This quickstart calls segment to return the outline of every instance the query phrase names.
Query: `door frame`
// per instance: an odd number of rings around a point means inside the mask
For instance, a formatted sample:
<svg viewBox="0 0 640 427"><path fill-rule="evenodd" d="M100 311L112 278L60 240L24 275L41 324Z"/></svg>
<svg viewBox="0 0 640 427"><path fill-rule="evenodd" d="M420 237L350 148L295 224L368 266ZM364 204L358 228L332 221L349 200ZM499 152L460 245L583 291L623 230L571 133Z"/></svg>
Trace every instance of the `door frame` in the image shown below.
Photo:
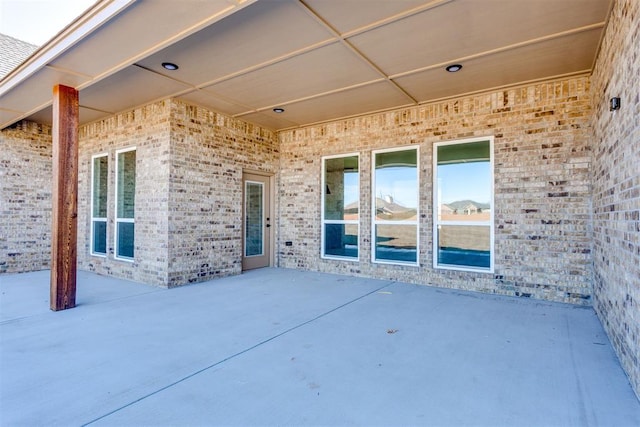
<svg viewBox="0 0 640 427"><path fill-rule="evenodd" d="M247 174L260 176L268 179L268 191L269 201L268 206L264 206L268 211L266 216L270 218L270 227L266 228L269 235L269 245L264 249L268 251L268 267L273 267L275 264L275 230L276 226L275 215L275 175L272 173L250 169L242 169L242 193L241 230L242 241L241 246L241 267L243 264L245 249L245 177ZM243 266L241 271L245 271Z"/></svg>

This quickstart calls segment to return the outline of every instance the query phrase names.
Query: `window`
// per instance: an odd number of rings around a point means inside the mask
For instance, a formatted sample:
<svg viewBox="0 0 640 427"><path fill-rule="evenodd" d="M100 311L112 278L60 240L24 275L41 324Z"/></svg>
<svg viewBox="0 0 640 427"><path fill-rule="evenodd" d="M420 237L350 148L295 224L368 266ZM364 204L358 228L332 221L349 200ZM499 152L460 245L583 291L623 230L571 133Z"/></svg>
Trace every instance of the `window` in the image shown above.
<svg viewBox="0 0 640 427"><path fill-rule="evenodd" d="M351 154L338 157L329 157L323 158L322 186L324 190L322 194L322 258L358 259L359 223L359 158L357 154Z"/></svg>
<svg viewBox="0 0 640 427"><path fill-rule="evenodd" d="M434 267L450 269L493 272L493 250L494 240L493 215L493 137L434 144L434 221Z"/></svg>
<svg viewBox="0 0 640 427"><path fill-rule="evenodd" d="M373 262L381 262L418 265L418 202L419 198L418 151L417 147L409 149L380 150L373 152L373 210L372 239L373 245L372 256Z"/></svg>
<svg viewBox="0 0 640 427"><path fill-rule="evenodd" d="M120 150L116 152L116 213L115 236L115 257L119 259L130 260L134 260L134 244L135 226L134 222L135 204L136 168L136 153L135 148L131 148L124 150Z"/></svg>
<svg viewBox="0 0 640 427"><path fill-rule="evenodd" d="M108 155L106 154L92 156L91 218L91 255L106 256L107 236L107 193L108 171Z"/></svg>

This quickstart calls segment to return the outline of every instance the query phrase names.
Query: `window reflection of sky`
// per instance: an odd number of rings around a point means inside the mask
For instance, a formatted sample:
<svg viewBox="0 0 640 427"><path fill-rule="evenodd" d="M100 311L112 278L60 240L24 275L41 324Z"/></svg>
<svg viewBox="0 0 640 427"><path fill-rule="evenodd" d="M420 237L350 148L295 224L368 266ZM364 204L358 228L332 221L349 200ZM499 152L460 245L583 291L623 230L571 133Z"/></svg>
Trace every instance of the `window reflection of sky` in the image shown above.
<svg viewBox="0 0 640 427"><path fill-rule="evenodd" d="M344 205L346 206L354 202L358 201L359 193L359 188L358 171L352 172L345 171L344 176Z"/></svg>
<svg viewBox="0 0 640 427"><path fill-rule="evenodd" d="M441 165L438 166L438 184L439 198L440 202L445 204L464 200L470 200L481 203L489 203L490 199L491 185L491 179L490 166L489 162L475 162L473 163L460 163Z"/></svg>
<svg viewBox="0 0 640 427"><path fill-rule="evenodd" d="M488 162L476 162L474 163L462 163L442 165L438 166L438 183L440 194L440 200L444 203L450 203L463 200L471 200L482 203L490 203L490 166ZM417 168L397 167L388 167L376 170L376 197L392 196L395 202L406 207L416 207L417 195L418 190L415 184L417 180ZM345 205L358 201L359 193L359 176L357 171L353 172L344 171L344 201Z"/></svg>
<svg viewBox="0 0 640 427"><path fill-rule="evenodd" d="M418 193L417 180L417 168L413 167L384 167L386 168L377 169L375 173L376 185L376 197L383 198L387 196L393 197L394 202L402 206L417 208Z"/></svg>

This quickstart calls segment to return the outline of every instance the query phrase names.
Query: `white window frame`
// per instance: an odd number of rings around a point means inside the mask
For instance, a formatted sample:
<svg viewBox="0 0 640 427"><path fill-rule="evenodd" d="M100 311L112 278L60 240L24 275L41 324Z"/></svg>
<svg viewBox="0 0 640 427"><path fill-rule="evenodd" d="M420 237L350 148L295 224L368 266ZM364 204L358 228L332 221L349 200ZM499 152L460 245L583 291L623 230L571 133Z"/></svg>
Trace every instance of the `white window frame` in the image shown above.
<svg viewBox="0 0 640 427"><path fill-rule="evenodd" d="M494 223L495 204L494 181L494 136L485 136L481 137L455 140L443 142L436 142L433 146L433 226L432 234L433 246L433 265L434 269L489 273L494 273L495 242ZM485 141L489 141L490 163L490 189L491 193L490 202L490 219L487 221L441 221L438 217L438 201L439 192L437 171L438 161L437 151L438 147L450 145L456 145ZM489 268L471 267L438 263L438 225L486 226L490 227L490 264Z"/></svg>
<svg viewBox="0 0 640 427"><path fill-rule="evenodd" d="M105 248L105 253L94 252L94 241L95 235L94 222L103 222L107 225L107 217L94 217L94 208L95 198L94 192L95 170L95 159L103 157L107 157L107 170L108 172L109 157L108 153L101 153L91 156L91 188L90 211L90 254L93 256L102 257L106 257L107 255L108 248ZM107 171L107 193L108 191L108 173ZM107 241L107 236L105 236L105 241ZM107 212L108 210L108 202L107 204ZM108 229L106 233L108 236Z"/></svg>
<svg viewBox="0 0 640 427"><path fill-rule="evenodd" d="M373 150L371 157L371 262L377 264L401 265L406 266L420 266L420 146L404 146L385 149ZM377 188L376 183L376 154L401 151L408 151L411 150L416 150L416 188L417 192L416 207L416 221L396 221L376 220L376 192ZM416 262L384 260L376 260L376 225L416 225Z"/></svg>
<svg viewBox="0 0 640 427"><path fill-rule="evenodd" d="M320 250L322 259L340 260L343 261L358 262L360 255L360 219L361 215L360 208L360 198L361 194L360 190L361 176L360 154L356 152L322 157L321 168L321 246ZM358 161L358 220L331 220L325 218L325 191L326 187L325 176L325 165L327 160L347 157L356 157ZM357 251L358 255L354 257L331 255L325 255L325 224L341 224L345 225L349 224L356 225L357 229L357 237L358 247Z"/></svg>
<svg viewBox="0 0 640 427"><path fill-rule="evenodd" d="M119 255L118 250L118 243L119 223L131 223L135 224L135 218L118 218L118 207L120 201L118 197L118 162L119 154L132 151L136 151L136 146L117 150L115 153L115 211L114 215L115 219L114 236L114 245L115 259L128 262L135 262L135 249L133 258ZM134 248L135 246L135 230L134 232ZM136 153L136 162L137 160L137 151Z"/></svg>

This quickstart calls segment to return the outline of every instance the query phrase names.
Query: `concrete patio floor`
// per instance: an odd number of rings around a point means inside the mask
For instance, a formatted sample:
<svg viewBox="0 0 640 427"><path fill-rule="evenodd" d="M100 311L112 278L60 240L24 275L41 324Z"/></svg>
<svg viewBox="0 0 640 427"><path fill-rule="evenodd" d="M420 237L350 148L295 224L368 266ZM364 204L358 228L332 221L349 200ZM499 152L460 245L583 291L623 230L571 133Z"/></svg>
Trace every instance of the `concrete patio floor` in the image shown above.
<svg viewBox="0 0 640 427"><path fill-rule="evenodd" d="M401 283L281 269L262 269L237 276L169 290L78 272L78 307L57 313L48 310L48 271L0 276L0 422L1 426L74 425L150 426L265 425L327 425L640 426L640 405L592 308L424 287Z"/></svg>

